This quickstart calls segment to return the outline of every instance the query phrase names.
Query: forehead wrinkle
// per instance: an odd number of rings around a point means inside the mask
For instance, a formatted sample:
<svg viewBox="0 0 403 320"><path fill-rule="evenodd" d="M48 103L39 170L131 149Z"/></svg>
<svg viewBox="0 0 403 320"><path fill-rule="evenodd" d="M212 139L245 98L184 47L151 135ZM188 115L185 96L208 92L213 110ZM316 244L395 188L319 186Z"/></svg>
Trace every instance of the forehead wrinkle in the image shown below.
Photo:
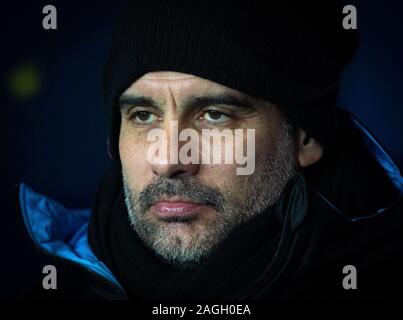
<svg viewBox="0 0 403 320"><path fill-rule="evenodd" d="M173 109L176 110L180 109L176 101L175 96L171 87L169 83L167 83L166 87L168 92L168 96L166 100L167 108L167 110L170 110L170 106L173 106Z"/></svg>
<svg viewBox="0 0 403 320"><path fill-rule="evenodd" d="M154 80L152 79L159 80L157 79L164 80L178 80L192 78L198 78L194 75L172 71L157 71L155 72L150 72L144 75L143 78L149 80Z"/></svg>
<svg viewBox="0 0 403 320"><path fill-rule="evenodd" d="M198 77L191 75L189 76L175 77L169 78L171 77L150 77L150 78L145 76L141 78L144 80L149 81L156 81L160 80L167 81L178 81L182 80L194 79Z"/></svg>
<svg viewBox="0 0 403 320"><path fill-rule="evenodd" d="M152 96L158 98L158 100L165 100L168 95L166 90L168 89L170 92L169 96L176 102L176 101L183 91L185 93L193 90L194 86L194 81L200 79L194 76L190 76L185 79L171 79L167 80L155 79L148 79L142 78L135 82L132 86L133 91L137 91L135 92L142 95Z"/></svg>

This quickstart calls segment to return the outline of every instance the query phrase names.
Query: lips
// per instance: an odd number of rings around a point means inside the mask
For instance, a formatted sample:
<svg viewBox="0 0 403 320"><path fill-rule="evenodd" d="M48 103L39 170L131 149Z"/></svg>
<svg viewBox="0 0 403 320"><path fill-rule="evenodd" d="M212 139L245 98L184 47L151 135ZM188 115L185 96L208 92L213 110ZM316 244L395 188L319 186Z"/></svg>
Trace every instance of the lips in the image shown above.
<svg viewBox="0 0 403 320"><path fill-rule="evenodd" d="M152 207L156 214L161 218L177 217L181 217L195 215L199 213L201 209L205 207L205 205L201 204L178 199L172 199L170 200L161 200L155 203Z"/></svg>

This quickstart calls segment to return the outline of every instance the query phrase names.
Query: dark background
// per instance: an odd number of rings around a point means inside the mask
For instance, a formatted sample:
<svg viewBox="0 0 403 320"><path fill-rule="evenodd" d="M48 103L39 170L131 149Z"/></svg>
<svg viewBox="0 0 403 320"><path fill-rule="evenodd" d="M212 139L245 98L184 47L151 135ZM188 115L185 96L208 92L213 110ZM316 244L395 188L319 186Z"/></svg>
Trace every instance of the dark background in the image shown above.
<svg viewBox="0 0 403 320"><path fill-rule="evenodd" d="M100 88L101 67L106 54L113 26L125 1L45 1L16 1L1 5L2 49L0 105L1 159L0 211L1 217L0 250L0 297L11 297L40 270L29 267L35 257L27 251L16 225L16 205L15 184L21 181L27 182L34 190L56 199L64 205L70 207L89 207L97 185L108 165L105 123L102 111ZM371 131L401 168L403 164L403 84L403 32L402 5L397 1L361 1L353 0L346 3L356 5L358 12L358 28L361 39L359 52L343 77L340 104L354 113ZM42 8L49 3L55 5L58 11L58 30L43 30L42 25Z"/></svg>

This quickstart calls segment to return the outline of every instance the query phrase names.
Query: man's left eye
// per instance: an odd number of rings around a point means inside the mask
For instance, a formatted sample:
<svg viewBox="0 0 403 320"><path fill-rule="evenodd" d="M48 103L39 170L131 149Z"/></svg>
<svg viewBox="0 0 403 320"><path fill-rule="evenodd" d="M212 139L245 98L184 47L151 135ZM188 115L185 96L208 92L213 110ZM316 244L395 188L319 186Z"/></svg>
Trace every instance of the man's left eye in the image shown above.
<svg viewBox="0 0 403 320"><path fill-rule="evenodd" d="M208 110L203 114L202 118L207 121L213 123L219 123L227 121L229 118L229 116L219 111L215 110Z"/></svg>

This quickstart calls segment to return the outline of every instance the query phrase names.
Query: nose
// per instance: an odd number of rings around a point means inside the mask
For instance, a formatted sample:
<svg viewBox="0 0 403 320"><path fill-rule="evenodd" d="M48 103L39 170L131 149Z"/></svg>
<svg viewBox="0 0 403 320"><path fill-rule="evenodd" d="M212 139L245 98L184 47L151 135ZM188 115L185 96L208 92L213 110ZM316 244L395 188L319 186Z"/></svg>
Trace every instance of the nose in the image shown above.
<svg viewBox="0 0 403 320"><path fill-rule="evenodd" d="M153 162L152 166L152 170L153 174L159 177L174 178L180 176L192 176L196 175L199 171L200 167L200 163L194 163L187 161L183 164L180 154L181 147L183 146L184 142L177 142L176 147L171 147L172 142L168 136L168 140L167 157L163 157Z"/></svg>
<svg viewBox="0 0 403 320"><path fill-rule="evenodd" d="M178 109L174 93L172 91L171 84L169 83L165 86L167 98L167 109L168 111L164 120L163 126L167 140L167 147L168 157L160 161L156 161L152 166L152 171L157 177L174 178L180 176L193 176L197 174L200 168L199 163L181 163L180 150L182 146L185 142L179 141L178 137L180 129L185 129L186 125L178 114Z"/></svg>
<svg viewBox="0 0 403 320"><path fill-rule="evenodd" d="M152 165L152 168L153 174L159 177L170 178L174 178L182 176L192 176L196 175L199 169L199 165L197 164L184 164L180 163L180 162L176 164L165 163L157 163Z"/></svg>

